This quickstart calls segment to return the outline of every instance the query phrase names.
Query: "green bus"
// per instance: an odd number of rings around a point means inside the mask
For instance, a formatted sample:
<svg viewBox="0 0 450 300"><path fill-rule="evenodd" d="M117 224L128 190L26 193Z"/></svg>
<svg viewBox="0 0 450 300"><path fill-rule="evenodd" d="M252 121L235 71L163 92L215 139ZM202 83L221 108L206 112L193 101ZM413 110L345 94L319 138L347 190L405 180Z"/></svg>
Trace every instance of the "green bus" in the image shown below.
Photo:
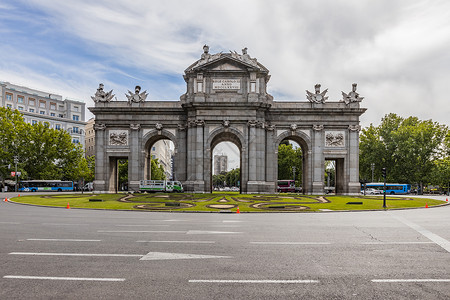
<svg viewBox="0 0 450 300"><path fill-rule="evenodd" d="M182 185L181 182L177 181L155 180L142 180L140 181L139 190L142 192L146 191L147 192L183 192L184 190Z"/></svg>

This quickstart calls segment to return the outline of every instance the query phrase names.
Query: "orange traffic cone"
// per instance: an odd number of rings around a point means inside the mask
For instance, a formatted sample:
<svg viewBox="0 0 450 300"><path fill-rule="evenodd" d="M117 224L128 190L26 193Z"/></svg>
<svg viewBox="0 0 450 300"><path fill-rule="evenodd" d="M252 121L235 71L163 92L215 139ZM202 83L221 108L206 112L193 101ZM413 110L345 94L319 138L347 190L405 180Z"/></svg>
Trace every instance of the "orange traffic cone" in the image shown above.
<svg viewBox="0 0 450 300"><path fill-rule="evenodd" d="M446 202L448 202L448 198L446 198Z"/></svg>
<svg viewBox="0 0 450 300"><path fill-rule="evenodd" d="M18 197L20 197L20 194L18 194Z"/></svg>
<svg viewBox="0 0 450 300"><path fill-rule="evenodd" d="M237 208L237 212L235 212L239 214L240 212L239 207L238 206Z"/></svg>
<svg viewBox="0 0 450 300"><path fill-rule="evenodd" d="M425 208L428 208L428 204L426 202Z"/></svg>
<svg viewBox="0 0 450 300"><path fill-rule="evenodd" d="M8 200L6 196L4 199L4 202L8 202Z"/></svg>
<svg viewBox="0 0 450 300"><path fill-rule="evenodd" d="M70 209L69 203L68 201L66 209Z"/></svg>

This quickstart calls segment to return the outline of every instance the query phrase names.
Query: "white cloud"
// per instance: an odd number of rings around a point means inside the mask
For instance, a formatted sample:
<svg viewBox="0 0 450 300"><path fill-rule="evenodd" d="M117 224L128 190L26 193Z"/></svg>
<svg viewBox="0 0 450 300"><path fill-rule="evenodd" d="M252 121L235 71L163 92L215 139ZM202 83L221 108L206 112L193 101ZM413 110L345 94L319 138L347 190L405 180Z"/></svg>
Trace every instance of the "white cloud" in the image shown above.
<svg viewBox="0 0 450 300"><path fill-rule="evenodd" d="M79 47L94 57L102 57L101 61L93 61L89 57L73 65L73 61L54 61L52 52L42 60L47 64L54 64L54 75L41 73L38 67L27 66L15 53L8 53L7 58L17 66L1 63L0 78L13 82L13 78L52 90L61 90L63 95L78 98L90 99L99 82L105 83L105 88L114 90L119 99L136 81L149 90L151 99L178 99L185 89L182 77L183 70L200 57L203 44L209 44L212 52L238 50L248 46L250 55L256 58L270 70L272 76L268 90L279 99L305 99L305 89L312 90L315 83L321 83L323 88L329 88L330 99L336 101L341 98L341 90L349 91L353 82L358 82L358 90L365 99L361 105L369 109L361 118L363 126L378 122L385 114L393 112L406 116L412 115L446 124L449 111L447 102L450 60L447 47L450 43L450 1L409 1L405 0L353 1L288 1L251 0L209 1L124 1L89 0L71 1L36 0L25 3L42 11L50 32L56 31L79 41ZM34 51L24 49L20 56L31 55L36 62L43 58L32 55ZM4 9L11 9L11 5L6 4ZM44 38L48 33L42 32Z"/></svg>

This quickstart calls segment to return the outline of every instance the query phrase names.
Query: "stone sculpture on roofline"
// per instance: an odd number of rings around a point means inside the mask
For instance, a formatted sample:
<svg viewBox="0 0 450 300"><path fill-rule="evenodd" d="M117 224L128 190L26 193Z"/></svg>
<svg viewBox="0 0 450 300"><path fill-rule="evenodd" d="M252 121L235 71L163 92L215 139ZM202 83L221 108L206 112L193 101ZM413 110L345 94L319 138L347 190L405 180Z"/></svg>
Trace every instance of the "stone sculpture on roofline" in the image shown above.
<svg viewBox="0 0 450 300"><path fill-rule="evenodd" d="M138 103L143 102L145 101L148 95L147 91L140 93L141 88L140 86L136 86L135 88L135 92L134 94L130 91L128 90L129 95L127 94L125 94L128 100L128 104L134 103Z"/></svg>
<svg viewBox="0 0 450 300"><path fill-rule="evenodd" d="M322 92L320 92L320 88L321 86L320 84L316 84L315 87L315 93L309 92L311 91L306 90L307 95L307 99L312 103L318 103L316 104L324 103L328 98L329 97L324 95L327 93L328 89L326 89Z"/></svg>
<svg viewBox="0 0 450 300"><path fill-rule="evenodd" d="M91 97L95 103L100 102L110 102L111 100L111 99L116 95L112 94L113 90L106 92L103 90L104 86L103 83L100 83L98 88L94 96L91 96Z"/></svg>
<svg viewBox="0 0 450 300"><path fill-rule="evenodd" d="M346 93L342 91L343 100L342 98L341 102L343 102L347 105L349 105L351 103L358 102L360 102L365 98L358 95L360 94L356 92L357 86L356 82L355 84L354 82L352 85L352 91L347 94Z"/></svg>

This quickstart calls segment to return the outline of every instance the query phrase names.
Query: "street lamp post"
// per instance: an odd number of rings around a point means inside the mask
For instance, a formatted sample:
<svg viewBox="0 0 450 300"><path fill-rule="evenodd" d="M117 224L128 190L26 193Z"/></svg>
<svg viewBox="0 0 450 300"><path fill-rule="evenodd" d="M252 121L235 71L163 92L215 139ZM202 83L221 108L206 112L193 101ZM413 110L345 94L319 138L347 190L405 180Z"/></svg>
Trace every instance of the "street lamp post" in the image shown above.
<svg viewBox="0 0 450 300"><path fill-rule="evenodd" d="M14 156L15 170L15 192L19 191L18 190L18 179L17 168L18 160L18 156Z"/></svg>
<svg viewBox="0 0 450 300"><path fill-rule="evenodd" d="M294 186L294 190L295 188L295 178L296 166L294 166L292 168L293 174Z"/></svg>

